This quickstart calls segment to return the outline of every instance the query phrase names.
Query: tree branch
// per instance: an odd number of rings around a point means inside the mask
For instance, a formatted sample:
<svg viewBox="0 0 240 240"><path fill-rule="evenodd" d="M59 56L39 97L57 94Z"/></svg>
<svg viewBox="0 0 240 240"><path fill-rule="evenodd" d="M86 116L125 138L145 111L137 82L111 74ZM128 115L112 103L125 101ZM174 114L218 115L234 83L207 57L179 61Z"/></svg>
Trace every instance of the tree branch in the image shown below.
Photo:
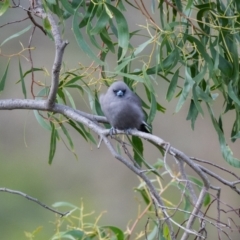
<svg viewBox="0 0 240 240"><path fill-rule="evenodd" d="M55 104L56 98L59 82L59 78L62 62L64 51L65 47L68 45L68 41L63 41L61 38L61 36L56 22L53 17L51 13L47 13L48 19L51 25L51 29L55 43L55 57L52 69L52 78L50 91L48 96L47 105L48 108L51 109L51 107Z"/></svg>
<svg viewBox="0 0 240 240"><path fill-rule="evenodd" d="M35 0L35 5L32 6L34 14L42 18L43 19L47 17L51 26L51 31L54 39L55 45L55 56L53 65L52 70L52 78L51 85L47 101L46 100L47 108L49 110L54 106L58 89L59 83L59 79L62 62L64 52L65 48L68 44L68 41L64 41L62 40L58 25L55 20L53 16L50 12L46 13L45 12L42 6L41 0ZM29 16L31 16L30 13Z"/></svg>
<svg viewBox="0 0 240 240"><path fill-rule="evenodd" d="M69 212L70 211L63 213L62 213L50 207L49 207L41 202L37 199L30 196L24 193L19 191L13 190L6 188L0 188L0 192L7 192L13 194L19 195L28 199L29 200L34 202L38 204L46 209L58 214L62 217L67 215Z"/></svg>

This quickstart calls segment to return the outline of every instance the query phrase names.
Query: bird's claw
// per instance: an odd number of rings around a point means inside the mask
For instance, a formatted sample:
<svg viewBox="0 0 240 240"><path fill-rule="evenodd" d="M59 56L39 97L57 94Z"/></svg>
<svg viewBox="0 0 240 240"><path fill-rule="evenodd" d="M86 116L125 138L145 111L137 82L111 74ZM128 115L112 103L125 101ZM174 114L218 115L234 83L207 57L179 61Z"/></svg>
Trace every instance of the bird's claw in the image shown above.
<svg viewBox="0 0 240 240"><path fill-rule="evenodd" d="M113 127L111 127L109 131L109 134L112 138L112 135L117 133L117 129Z"/></svg>

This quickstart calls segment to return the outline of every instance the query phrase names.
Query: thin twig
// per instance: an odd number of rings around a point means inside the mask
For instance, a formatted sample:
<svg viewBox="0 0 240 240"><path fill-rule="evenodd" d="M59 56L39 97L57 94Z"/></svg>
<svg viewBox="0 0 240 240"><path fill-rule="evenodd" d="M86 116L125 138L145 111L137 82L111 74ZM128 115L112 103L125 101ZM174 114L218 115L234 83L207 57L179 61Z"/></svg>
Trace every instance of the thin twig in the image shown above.
<svg viewBox="0 0 240 240"><path fill-rule="evenodd" d="M28 48L29 54L29 58L31 66L31 74L32 78L31 85L31 93L33 98L35 98L34 92L33 89L34 82L35 82L34 78L34 74L33 67L34 69L33 63L31 49L32 40L36 27L35 25L34 27L31 34L29 41Z"/></svg>
<svg viewBox="0 0 240 240"><path fill-rule="evenodd" d="M41 202L37 199L30 196L22 192L6 188L0 188L0 191L9 193L14 194L16 194L26 198L29 200L34 202L38 204L46 209L58 214L62 217L67 215L69 212L70 211L63 213L58 211L50 207L49 207Z"/></svg>
<svg viewBox="0 0 240 240"><path fill-rule="evenodd" d="M0 28L1 28L7 25L17 23L22 22L30 18L28 17L24 18L23 19L14 21L8 22L7 23L0 26Z"/></svg>
<svg viewBox="0 0 240 240"><path fill-rule="evenodd" d="M31 21L35 27L38 27L46 36L47 33L42 26L37 23L31 14L31 8L29 8L29 11L27 11L28 16Z"/></svg>

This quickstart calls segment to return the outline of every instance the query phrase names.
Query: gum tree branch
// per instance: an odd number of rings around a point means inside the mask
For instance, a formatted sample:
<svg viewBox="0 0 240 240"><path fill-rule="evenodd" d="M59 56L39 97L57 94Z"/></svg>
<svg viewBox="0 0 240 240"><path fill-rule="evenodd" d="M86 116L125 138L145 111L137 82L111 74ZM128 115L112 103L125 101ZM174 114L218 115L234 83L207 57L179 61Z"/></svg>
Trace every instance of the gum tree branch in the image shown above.
<svg viewBox="0 0 240 240"><path fill-rule="evenodd" d="M64 41L61 37L61 36L58 25L53 16L50 12L46 13L45 12L42 6L41 0L36 0L32 10L33 10L34 14L38 16L43 19L47 17L51 26L51 30L55 45L55 56L52 68L52 76L51 85L48 97L46 103L49 110L54 106L58 89L59 83L60 70L61 70L62 63L64 51L66 47L69 43L68 41Z"/></svg>
<svg viewBox="0 0 240 240"><path fill-rule="evenodd" d="M111 153L114 157L123 163L131 170L144 180L149 189L151 193L157 201L158 205L165 207L159 195L149 179L144 174L141 170L137 168L116 152L111 144L108 140L109 131L108 129L104 129L100 126L96 122L94 115L82 114L84 112L77 111L67 106L59 104L56 104L49 110L45 100L13 99L8 100L0 100L0 109L4 110L23 109L32 109L36 110L49 111L62 114L66 117L71 119L82 123L100 136ZM191 230L192 225L194 222L196 217L199 213L201 206L202 206L204 197L209 187L209 182L205 174L190 158L180 151L172 147L169 147L168 153L173 156L177 159L183 161L188 164L191 168L197 172L204 182L204 186L196 203L193 211L191 216L188 221L187 226L188 231L185 231L186 234L192 233ZM146 133L135 130L132 130L129 134L143 138L165 148L166 149L167 144L160 138L151 134ZM171 232L172 240L174 236L172 233L172 226L169 221L168 216L166 211L162 209L166 213L164 213L166 220L165 220ZM117 131L117 134L125 134L124 131Z"/></svg>
<svg viewBox="0 0 240 240"><path fill-rule="evenodd" d="M56 22L53 17L51 13L49 13L47 14L51 27L51 29L55 43L55 57L52 69L52 77L51 86L47 101L47 107L50 109L55 104L57 92L59 84L59 78L62 62L64 51L65 47L68 45L68 41L63 41L61 37L59 29Z"/></svg>
<svg viewBox="0 0 240 240"><path fill-rule="evenodd" d="M54 39L55 47L55 56L52 68L52 77L50 90L47 100L17 99L10 99L0 100L0 110L8 110L23 109L44 111L61 114L67 118L75 121L80 122L100 136L101 139L104 143L111 154L114 157L142 179L145 183L150 193L154 203L162 211L163 217L157 219L167 224L170 234L172 240L177 239L174 233L173 224L174 224L182 228L184 232L180 240L186 240L191 233L200 238L204 238L204 237L200 230L205 230L205 225L204 217L200 211L204 201L204 198L210 187L208 176L213 177L223 184L227 185L236 191L236 185L240 181L230 182L219 177L214 173L196 163L189 157L182 152L176 149L157 136L135 130L131 130L130 135L137 136L163 148L165 151L165 159L167 154L173 156L180 164L180 171L182 175L182 179L188 184L186 185L193 203L193 209L188 220L186 221L186 225L182 226L175 222L168 212L165 206L161 196L149 178L146 174L146 171L142 170L131 161L131 156L127 155L130 160L129 160L118 153L109 139L109 130L102 127L98 123L108 123L105 117L89 114L55 102L59 84L59 79L63 58L64 51L68 43L62 39L58 25L50 12L45 12L41 4L41 0L30 0L32 3L31 11L36 15L43 19L47 17L51 26L52 35ZM203 185L199 195L197 197L192 185L188 179L183 168L183 163L185 163L198 174L198 176L202 179ZM60 213L50 208L43 204L38 200L31 197L21 192L4 188L0 188L1 191L17 194L37 203L47 209L57 213L63 216L68 213ZM192 229L194 223L197 218L202 219L201 226L199 233ZM116 134L125 134L125 131L117 131ZM218 224L220 221L220 214L218 220ZM218 204L218 209L220 213L220 208Z"/></svg>
<svg viewBox="0 0 240 240"><path fill-rule="evenodd" d="M6 188L0 188L0 192L5 192L13 194L19 195L26 198L27 199L34 202L48 210L52 211L52 212L56 213L62 217L67 215L69 212L62 213L44 204L37 199L30 196L22 192Z"/></svg>

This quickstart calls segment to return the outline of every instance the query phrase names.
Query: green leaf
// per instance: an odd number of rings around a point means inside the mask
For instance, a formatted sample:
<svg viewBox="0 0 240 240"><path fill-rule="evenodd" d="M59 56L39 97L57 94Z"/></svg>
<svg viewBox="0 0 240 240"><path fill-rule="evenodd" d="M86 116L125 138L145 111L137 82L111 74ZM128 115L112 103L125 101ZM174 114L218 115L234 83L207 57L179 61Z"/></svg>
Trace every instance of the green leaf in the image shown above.
<svg viewBox="0 0 240 240"><path fill-rule="evenodd" d="M127 73L119 72L118 75L122 76L129 79L132 79L138 82L142 82L143 84L144 81L142 77L135 75Z"/></svg>
<svg viewBox="0 0 240 240"><path fill-rule="evenodd" d="M47 130L51 131L51 128L49 123L47 122L46 121L39 113L37 110L34 110L34 114L37 121L40 125L42 127Z"/></svg>
<svg viewBox="0 0 240 240"><path fill-rule="evenodd" d="M188 113L186 120L191 120L191 127L193 131L194 129L195 121L196 121L198 114L199 113L193 100L191 100L191 101Z"/></svg>
<svg viewBox="0 0 240 240"><path fill-rule="evenodd" d="M182 5L181 0L175 0L175 3L177 8L181 13L182 11Z"/></svg>
<svg viewBox="0 0 240 240"><path fill-rule="evenodd" d="M81 123L77 122L78 126L81 128L85 135L93 144L97 145L96 141L95 140L91 134L91 133L87 131Z"/></svg>
<svg viewBox="0 0 240 240"><path fill-rule="evenodd" d="M69 230L71 231L64 232L62 235L63 238L67 238L77 240L91 240L91 238L87 237L83 231L79 230Z"/></svg>
<svg viewBox="0 0 240 240"><path fill-rule="evenodd" d="M232 81L230 81L228 85L228 94L231 99L240 107L240 101L237 95L236 95L232 85Z"/></svg>
<svg viewBox="0 0 240 240"><path fill-rule="evenodd" d="M64 92L63 93L62 88L58 88L57 95L57 102L60 103L61 103L66 105L67 104Z"/></svg>
<svg viewBox="0 0 240 240"><path fill-rule="evenodd" d="M206 50L206 46L203 45L199 40L194 37L190 35L185 34L186 39L191 42L194 48L197 48L198 52L199 52L206 62L208 68L208 72L210 76L211 77L214 72L213 66L213 62L209 55L208 56L208 52Z"/></svg>
<svg viewBox="0 0 240 240"><path fill-rule="evenodd" d="M174 74L170 83L168 89L167 93L166 98L168 101L171 101L174 95L177 85L179 73L179 68Z"/></svg>
<svg viewBox="0 0 240 240"><path fill-rule="evenodd" d="M87 142L88 140L84 132L78 127L77 126L73 121L69 119L67 123L73 127Z"/></svg>
<svg viewBox="0 0 240 240"><path fill-rule="evenodd" d="M34 112L35 117L37 121L40 125L42 127L47 130L51 131L52 129L51 125L49 123L49 121L48 121L40 115L38 110L34 110L33 112ZM38 92L37 97L36 95L36 100L44 98L48 95L49 91L50 90L46 87L44 88Z"/></svg>
<svg viewBox="0 0 240 240"><path fill-rule="evenodd" d="M192 87L194 83L194 82L188 72L187 67L185 69L185 74L186 76L183 89L178 102L176 108L176 110L174 111L178 112L181 108L185 102L190 91L190 90Z"/></svg>
<svg viewBox="0 0 240 240"><path fill-rule="evenodd" d="M104 64L96 55L92 50L85 40L84 39L82 34L79 28L78 23L78 10L79 9L75 10L75 11L73 19L72 24L74 35L79 46L81 50L85 53L91 58L98 64L100 65L104 65Z"/></svg>
<svg viewBox="0 0 240 240"><path fill-rule="evenodd" d="M149 205L151 201L151 199L149 199L149 194L147 193L145 188L141 188L139 187L134 189L136 190L136 191L140 193L146 205Z"/></svg>
<svg viewBox="0 0 240 240"><path fill-rule="evenodd" d="M114 53L115 53L115 50L114 45L112 41L106 28L104 28L100 33L100 37L104 44L106 44L106 45L111 52Z"/></svg>
<svg viewBox="0 0 240 240"><path fill-rule="evenodd" d="M65 87L69 87L67 86L70 85L74 83L83 78L83 76L77 76L68 81L64 84Z"/></svg>
<svg viewBox="0 0 240 240"><path fill-rule="evenodd" d="M105 10L106 9L103 9L99 18L97 21L97 22L94 28L91 29L90 34L95 35L100 33L106 26L109 21L109 17Z"/></svg>
<svg viewBox="0 0 240 240"><path fill-rule="evenodd" d="M127 56L129 57L124 58L122 62L115 67L114 72L115 73L117 74L124 68L128 65L130 64L130 62L134 60L135 59L137 59L132 56Z"/></svg>
<svg viewBox="0 0 240 240"><path fill-rule="evenodd" d="M128 49L129 41L129 31L127 22L124 16L118 9L111 5L107 3L106 2L107 7L113 12L117 24L117 28L118 34L117 36L118 40L118 44L122 49L122 53L120 58L119 59L120 62L126 54Z"/></svg>
<svg viewBox="0 0 240 240"><path fill-rule="evenodd" d="M63 90L68 98L73 109L76 109L76 106L73 98L69 92L65 89Z"/></svg>
<svg viewBox="0 0 240 240"><path fill-rule="evenodd" d="M151 105L149 114L148 118L147 123L151 124L153 121L155 117L157 109L157 104L155 96L153 92L150 92L151 100Z"/></svg>
<svg viewBox="0 0 240 240"><path fill-rule="evenodd" d="M51 30L51 25L48 19L48 17L46 17L43 19L43 23L44 29L50 32Z"/></svg>
<svg viewBox="0 0 240 240"><path fill-rule="evenodd" d="M23 75L22 70L20 59L19 60L19 69L21 81L22 91L26 100L27 97L25 83Z"/></svg>
<svg viewBox="0 0 240 240"><path fill-rule="evenodd" d="M29 30L31 30L29 29L33 26L31 25L29 25L29 26L22 30L12 35L6 39L1 43L0 47L4 45L5 43L14 38L18 37L23 34Z"/></svg>
<svg viewBox="0 0 240 240"><path fill-rule="evenodd" d="M197 91L196 92L196 87L198 87L195 83L193 86L192 92L195 105L199 113L201 113L203 117L204 114L202 109L200 103Z"/></svg>
<svg viewBox="0 0 240 240"><path fill-rule="evenodd" d="M82 20L79 25L79 28L82 28L86 26L89 21L91 21L96 14L97 9L98 9L96 5L97 4L95 4L91 1L90 0L89 5L86 9L85 2L86 1L82 0L81 0L79 4L79 1L75 0L76 4L77 4L76 8L79 9L79 6L80 8L82 4L84 7L84 16ZM99 6L100 8L102 7L100 6ZM82 17L82 12L81 15Z"/></svg>
<svg viewBox="0 0 240 240"><path fill-rule="evenodd" d="M61 3L65 10L72 15L74 15L74 8L73 10L71 3L70 5L69 1L64 0L60 0Z"/></svg>
<svg viewBox="0 0 240 240"><path fill-rule="evenodd" d="M112 238L110 239L124 240L125 238L124 239L124 234L122 230L121 229L114 226L101 226L100 229L103 229L110 230L115 234L116 238Z"/></svg>
<svg viewBox="0 0 240 240"><path fill-rule="evenodd" d="M73 209L77 209L78 207L70 203L66 202L56 202L53 204L51 205L55 208L64 207L69 207Z"/></svg>
<svg viewBox="0 0 240 240"><path fill-rule="evenodd" d="M0 12L0 16L2 16L8 9L10 5L10 0L3 0L3 4L1 5Z"/></svg>
<svg viewBox="0 0 240 240"><path fill-rule="evenodd" d="M146 239L149 240L151 240L158 239L156 238L159 230L159 226L155 225L153 229L149 234L146 233L144 234L148 234L147 235Z"/></svg>
<svg viewBox="0 0 240 240"><path fill-rule="evenodd" d="M194 0L188 0L187 3L186 8L185 6L185 10L187 10L191 8L193 4Z"/></svg>
<svg viewBox="0 0 240 240"><path fill-rule="evenodd" d="M207 93L202 90L202 88L200 88L200 87L196 85L195 88L196 94L197 92L198 97L206 102L211 103L213 100L211 96Z"/></svg>
<svg viewBox="0 0 240 240"><path fill-rule="evenodd" d="M59 124L59 125L61 128L69 143L69 145L71 148L71 150L74 150L74 145L72 140L68 131L64 125L64 123L63 125L60 121Z"/></svg>
<svg viewBox="0 0 240 240"><path fill-rule="evenodd" d="M142 141L139 137L133 136L132 137L132 143L134 155L134 159L138 164L140 166L142 165L143 153L143 145Z"/></svg>
<svg viewBox="0 0 240 240"><path fill-rule="evenodd" d="M218 135L220 145L223 158L232 166L238 168L240 168L240 163L239 159L234 158L231 150L227 144L226 143L225 138L220 126L219 125L215 117L214 116L213 112L209 104L207 102L207 107L214 127Z"/></svg>
<svg viewBox="0 0 240 240"><path fill-rule="evenodd" d="M24 78L29 74L36 71L44 71L44 69L40 68L33 68L27 71L23 74L23 78ZM16 82L17 83L21 82L21 81L21 79Z"/></svg>
<svg viewBox="0 0 240 240"><path fill-rule="evenodd" d="M9 66L10 60L9 58L6 69L5 70L0 82L0 92L4 90L6 80Z"/></svg>
<svg viewBox="0 0 240 240"><path fill-rule="evenodd" d="M190 179L188 180L190 180L196 184L199 190L200 192L203 186L203 182L196 178L192 176L187 177ZM209 193L206 193L204 200L204 206L207 206L211 201L211 197Z"/></svg>
<svg viewBox="0 0 240 240"><path fill-rule="evenodd" d="M136 56L140 53L151 43L152 43L153 39L151 38L145 42L141 44L135 49L133 53L134 55L135 56Z"/></svg>
<svg viewBox="0 0 240 240"><path fill-rule="evenodd" d="M51 131L50 145L49 158L48 162L51 166L56 150L56 143L58 134L54 124L51 122L50 121Z"/></svg>
<svg viewBox="0 0 240 240"><path fill-rule="evenodd" d="M90 41L92 44L94 46L103 52L105 51L105 48L100 45L99 40L96 40L95 35L91 34L91 31L93 27L92 28L92 23L89 21L86 28L87 32L87 36L89 37ZM97 36L98 38L98 35Z"/></svg>

